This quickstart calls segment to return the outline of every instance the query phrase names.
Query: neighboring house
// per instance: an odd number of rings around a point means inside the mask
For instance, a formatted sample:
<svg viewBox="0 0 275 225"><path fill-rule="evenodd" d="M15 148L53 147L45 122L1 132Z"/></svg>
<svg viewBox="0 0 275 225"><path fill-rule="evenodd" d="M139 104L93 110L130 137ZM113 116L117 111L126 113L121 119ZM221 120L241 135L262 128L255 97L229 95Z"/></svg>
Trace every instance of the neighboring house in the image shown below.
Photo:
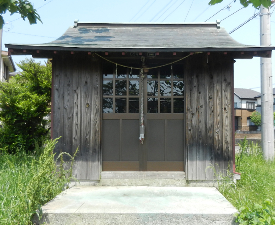
<svg viewBox="0 0 275 225"><path fill-rule="evenodd" d="M257 102L256 111L257 111L261 113L261 94L259 93L260 94L256 96ZM275 88L273 88L273 112L275 112Z"/></svg>
<svg viewBox="0 0 275 225"><path fill-rule="evenodd" d="M52 58L53 71L52 102L52 138L62 137L56 146L55 151L64 151L72 154L79 146L79 151L76 156L73 173L79 181L100 180L103 172L111 173L115 171L181 171L189 181L210 181L215 179L214 171L210 167L215 167L216 174L227 174L227 170L234 171L234 134L233 125L234 115L233 100L234 58L270 57L274 47L251 46L238 43L217 23L150 24L96 23L80 23L76 21L74 27L69 28L63 36L50 43L29 45L6 44L11 54L28 54L38 57Z"/></svg>
<svg viewBox="0 0 275 225"><path fill-rule="evenodd" d="M235 130L246 131L253 131L257 130L257 126L252 123L250 119L251 114L256 110L257 103L257 99L255 97L259 95L260 93L256 91L250 89L238 88L234 88L234 102L235 122Z"/></svg>
<svg viewBox="0 0 275 225"><path fill-rule="evenodd" d="M1 55L1 59L0 74L0 82L7 82L11 75L9 74L13 72L17 69L15 67L11 56L9 56L7 51L2 51Z"/></svg>
<svg viewBox="0 0 275 225"><path fill-rule="evenodd" d="M3 51L1 52L0 63L0 82L7 82L9 79L11 75L10 74L16 70L12 59L11 56L9 56L7 51ZM0 127L2 127L2 124L0 120Z"/></svg>

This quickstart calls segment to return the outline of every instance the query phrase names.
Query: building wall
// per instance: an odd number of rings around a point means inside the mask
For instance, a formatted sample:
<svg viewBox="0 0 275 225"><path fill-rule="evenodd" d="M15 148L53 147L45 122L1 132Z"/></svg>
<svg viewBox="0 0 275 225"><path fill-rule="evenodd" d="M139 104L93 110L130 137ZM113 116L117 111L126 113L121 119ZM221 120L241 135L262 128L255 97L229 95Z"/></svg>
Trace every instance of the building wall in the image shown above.
<svg viewBox="0 0 275 225"><path fill-rule="evenodd" d="M257 126L249 125L248 119L255 110L241 109L235 109L234 112L236 118L237 116L238 120L238 127L235 127L235 130L246 131L255 131L257 128Z"/></svg>
<svg viewBox="0 0 275 225"><path fill-rule="evenodd" d="M234 93L233 88L233 59L222 54L211 54L207 61L206 55L198 55L193 58L186 59L186 69L185 73L186 78L185 87L186 111L186 138L187 166L186 171L188 180L208 180L215 179L214 172L210 167L214 167L217 173L225 174L228 169L232 171L232 167L233 151L232 147L233 143L233 136L232 132L233 126L233 97Z"/></svg>
<svg viewBox="0 0 275 225"><path fill-rule="evenodd" d="M75 165L73 171L73 175L79 180L100 180L101 164L100 140L101 128L100 130L101 118L101 78L100 65L93 56L71 55L63 55L53 57L52 112L52 138L56 138L61 137L55 149L56 152L64 151L73 155L78 147L79 151L75 159ZM69 157L64 160L68 161Z"/></svg>
<svg viewBox="0 0 275 225"><path fill-rule="evenodd" d="M241 99L234 94L234 108L242 108L242 103Z"/></svg>
<svg viewBox="0 0 275 225"><path fill-rule="evenodd" d="M211 166L215 168L216 172L225 174L228 169L232 171L233 159L233 134L232 130L233 124L233 59L223 54L210 53L212 55L202 54L195 55L184 60L185 88L185 132L184 136L185 142L184 152L186 164L185 172L188 180L215 180L214 171ZM52 112L52 137L55 138L61 137L55 149L56 152L65 151L71 154L79 147L79 152L76 157L73 173L78 180L99 180L101 169L101 122L102 118L101 111L101 90L102 86L101 75L101 62L97 59L86 55L60 55L54 56L53 61Z"/></svg>

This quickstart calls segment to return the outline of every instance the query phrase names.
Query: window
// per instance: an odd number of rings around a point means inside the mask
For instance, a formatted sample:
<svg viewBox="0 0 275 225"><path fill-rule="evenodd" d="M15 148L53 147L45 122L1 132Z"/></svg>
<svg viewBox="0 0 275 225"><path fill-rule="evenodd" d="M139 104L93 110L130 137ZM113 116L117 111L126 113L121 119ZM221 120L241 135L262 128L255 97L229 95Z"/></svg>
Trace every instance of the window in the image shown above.
<svg viewBox="0 0 275 225"><path fill-rule="evenodd" d="M249 109L255 109L255 102L246 102L246 108Z"/></svg>
<svg viewBox="0 0 275 225"><path fill-rule="evenodd" d="M133 70L121 67L115 68L108 66L104 67L103 74L103 113L141 113L140 105L142 105L140 89L142 84L144 89L143 99L144 113L184 113L184 88L183 65L174 65L155 69L151 69L145 74L143 84L139 74L139 70Z"/></svg>
<svg viewBox="0 0 275 225"><path fill-rule="evenodd" d="M237 106L237 102L234 102L234 108L239 108Z"/></svg>

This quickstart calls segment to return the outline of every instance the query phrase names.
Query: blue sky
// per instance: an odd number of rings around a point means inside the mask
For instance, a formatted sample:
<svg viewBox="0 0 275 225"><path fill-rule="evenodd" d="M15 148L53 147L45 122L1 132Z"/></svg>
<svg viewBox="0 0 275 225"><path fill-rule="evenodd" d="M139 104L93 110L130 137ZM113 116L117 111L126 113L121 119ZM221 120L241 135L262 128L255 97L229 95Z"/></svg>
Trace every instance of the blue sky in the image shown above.
<svg viewBox="0 0 275 225"><path fill-rule="evenodd" d="M73 26L74 20L78 20L81 22L138 22L178 23L191 22L203 22L209 19L207 22L214 22L217 20L222 20L220 25L230 32L259 11L250 6L239 11L234 14L233 13L241 8L239 1L225 0L221 3L214 6L208 6L208 0L77 0L33 0L32 2L40 15L43 22L33 25L29 25L28 21L23 21L18 14L11 15L5 13L4 18L6 23L3 29L3 50L7 50L4 45L9 43L25 44L48 43L58 38L65 32L68 27ZM258 57L251 60L236 60L235 67L235 76L234 80L236 88L250 88L260 92L260 61ZM231 34L232 38L241 43L251 45L260 45L260 18L257 17L252 20ZM271 19L271 29L272 37L274 36L275 16L272 14ZM29 56L12 56L15 63ZM273 79L273 87L275 87L275 79ZM273 75L275 73L273 65ZM275 7L271 9L272 13Z"/></svg>

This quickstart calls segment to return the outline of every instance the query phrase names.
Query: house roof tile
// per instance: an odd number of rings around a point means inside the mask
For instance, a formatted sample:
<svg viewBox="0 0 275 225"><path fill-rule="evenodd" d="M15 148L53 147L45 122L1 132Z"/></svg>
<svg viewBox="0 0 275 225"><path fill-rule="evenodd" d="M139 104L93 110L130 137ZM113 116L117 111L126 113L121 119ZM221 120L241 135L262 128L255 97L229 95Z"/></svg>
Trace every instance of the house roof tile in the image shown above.
<svg viewBox="0 0 275 225"><path fill-rule="evenodd" d="M89 51L136 51L140 50L165 52L172 51L180 51L184 52L191 51L240 51L244 52L249 51L269 51L274 49L274 47L268 46L254 46L242 44L237 42L227 33L225 29L220 27L218 23L194 23L170 24L148 23L144 24L128 23L82 23L76 22L74 27L70 27L62 36L53 42L42 44L23 45L17 44L6 44L6 47L16 49L23 49L60 50Z"/></svg>
<svg viewBox="0 0 275 225"><path fill-rule="evenodd" d="M256 98L259 94L260 96L260 92L255 91L250 89L238 88L234 88L234 94L238 96L239 98L244 99L255 99L255 96Z"/></svg>

